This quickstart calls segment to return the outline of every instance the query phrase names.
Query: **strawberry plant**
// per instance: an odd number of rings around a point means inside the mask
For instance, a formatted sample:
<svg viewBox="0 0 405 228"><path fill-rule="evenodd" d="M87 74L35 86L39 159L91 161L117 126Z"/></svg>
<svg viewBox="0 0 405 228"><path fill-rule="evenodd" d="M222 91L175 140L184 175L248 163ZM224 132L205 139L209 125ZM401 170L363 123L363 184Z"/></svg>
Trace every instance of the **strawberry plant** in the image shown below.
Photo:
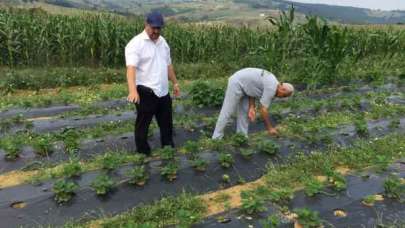
<svg viewBox="0 0 405 228"><path fill-rule="evenodd" d="M305 194L308 196L312 197L316 195L317 194L321 193L324 187L324 184L321 182L315 179L311 179L307 181L305 185Z"/></svg>
<svg viewBox="0 0 405 228"><path fill-rule="evenodd" d="M230 176L227 174L223 174L222 179L223 182L226 183L230 183Z"/></svg>
<svg viewBox="0 0 405 228"><path fill-rule="evenodd" d="M354 122L355 128L358 135L362 137L367 137L369 134L368 127L366 119L362 115L358 116Z"/></svg>
<svg viewBox="0 0 405 228"><path fill-rule="evenodd" d="M252 149L247 148L244 148L240 149L240 154L246 159L251 159L252 157L255 153L256 152Z"/></svg>
<svg viewBox="0 0 405 228"><path fill-rule="evenodd" d="M248 146L248 139L245 135L238 133L236 134L234 134L231 139L231 142L233 146L239 148L239 147L243 147Z"/></svg>
<svg viewBox="0 0 405 228"><path fill-rule="evenodd" d="M120 165L121 161L120 154L116 153L107 153L102 157L101 162L101 167L106 170L110 171L115 169Z"/></svg>
<svg viewBox="0 0 405 228"><path fill-rule="evenodd" d="M392 175L385 180L384 185L384 192L387 197L393 199L397 199L402 201L405 193L405 185L401 180L399 177L395 176Z"/></svg>
<svg viewBox="0 0 405 228"><path fill-rule="evenodd" d="M36 153L41 156L47 156L51 153L52 153L51 141L50 140L50 135L47 135L43 136L39 136L33 143L33 147Z"/></svg>
<svg viewBox="0 0 405 228"><path fill-rule="evenodd" d="M128 172L127 175L130 179L129 182L130 184L134 184L140 186L146 185L145 184L148 178L148 175L146 174L145 167L143 166L136 166Z"/></svg>
<svg viewBox="0 0 405 228"><path fill-rule="evenodd" d="M199 146L197 142L193 141L187 141L184 146L184 147L186 154L189 154L193 160L198 154L199 152Z"/></svg>
<svg viewBox="0 0 405 228"><path fill-rule="evenodd" d="M308 228L315 228L322 227L322 222L320 218L319 217L319 213L315 211L312 211L308 209L304 208L300 209L295 209L294 211L297 215L298 216L297 219L298 223L303 227Z"/></svg>
<svg viewBox="0 0 405 228"><path fill-rule="evenodd" d="M53 191L55 194L55 195L54 199L60 204L67 202L73 197L74 193L74 192L78 187L73 181L61 180L63 179L56 181L53 186Z"/></svg>
<svg viewBox="0 0 405 228"><path fill-rule="evenodd" d="M331 171L326 174L328 179L328 181L332 186L333 189L337 191L342 191L346 189L347 187L346 178L345 180L344 176L336 172Z"/></svg>
<svg viewBox="0 0 405 228"><path fill-rule="evenodd" d="M189 94L191 95L191 99L193 104L199 107L220 107L222 104L224 97L224 88L223 88L217 84L213 84L205 81L199 80L193 83L190 90Z"/></svg>
<svg viewBox="0 0 405 228"><path fill-rule="evenodd" d="M389 124L389 128L392 129L398 129L400 125L400 119L398 118L394 118L396 119L391 120Z"/></svg>
<svg viewBox="0 0 405 228"><path fill-rule="evenodd" d="M219 161L222 167L227 168L231 167L233 165L234 161L234 160L231 154L229 153L220 153L219 156Z"/></svg>
<svg viewBox="0 0 405 228"><path fill-rule="evenodd" d="M260 141L257 146L258 151L265 153L269 155L273 155L277 153L279 150L279 145L274 142L270 140L263 140L265 141Z"/></svg>
<svg viewBox="0 0 405 228"><path fill-rule="evenodd" d="M173 160L175 158L176 152L176 151L173 147L169 146L166 146L164 147L159 150L160 158L163 160Z"/></svg>
<svg viewBox="0 0 405 228"><path fill-rule="evenodd" d="M80 161L72 160L70 162L63 167L63 169L62 173L64 177L68 177L68 178L80 176L80 175L82 172L82 168L80 163L78 162Z"/></svg>
<svg viewBox="0 0 405 228"><path fill-rule="evenodd" d="M376 199L374 195L368 195L370 196L365 196L367 197L363 198L362 203L367 206L373 206L376 201Z"/></svg>
<svg viewBox="0 0 405 228"><path fill-rule="evenodd" d="M97 176L95 180L91 183L91 186L95 191L97 195L105 195L110 191L111 191L115 183L114 182L110 176L103 174L98 176Z"/></svg>
<svg viewBox="0 0 405 228"><path fill-rule="evenodd" d="M177 163L172 161L168 163L163 167L162 167L160 172L162 176L164 176L167 180L171 182L177 178L177 175L178 165L176 164Z"/></svg>
<svg viewBox="0 0 405 228"><path fill-rule="evenodd" d="M288 188L284 188L274 191L272 191L267 194L270 201L274 202L278 204L283 205L287 203L291 200L293 199L294 193L292 189Z"/></svg>
<svg viewBox="0 0 405 228"><path fill-rule="evenodd" d="M79 142L80 136L79 132L72 128L67 128L57 137L64 142L66 152L71 153L69 154L74 153L79 149Z"/></svg>
<svg viewBox="0 0 405 228"><path fill-rule="evenodd" d="M244 212L249 215L250 215L265 211L266 209L265 205L264 207L265 202L264 198L260 197L255 191L242 191L241 193L242 205L241 207L243 212Z"/></svg>
<svg viewBox="0 0 405 228"><path fill-rule="evenodd" d="M0 141L0 147L4 150L5 154L5 159L8 160L12 161L17 159L19 156L22 150L22 146L23 146L21 137L6 137Z"/></svg>
<svg viewBox="0 0 405 228"><path fill-rule="evenodd" d="M272 216L267 217L265 220L261 221L261 224L263 228L276 228L280 226L281 222L279 217L275 215L270 215Z"/></svg>
<svg viewBox="0 0 405 228"><path fill-rule="evenodd" d="M198 171L205 171L207 167L208 164L207 161L199 157L194 160L192 160L192 167L196 169Z"/></svg>

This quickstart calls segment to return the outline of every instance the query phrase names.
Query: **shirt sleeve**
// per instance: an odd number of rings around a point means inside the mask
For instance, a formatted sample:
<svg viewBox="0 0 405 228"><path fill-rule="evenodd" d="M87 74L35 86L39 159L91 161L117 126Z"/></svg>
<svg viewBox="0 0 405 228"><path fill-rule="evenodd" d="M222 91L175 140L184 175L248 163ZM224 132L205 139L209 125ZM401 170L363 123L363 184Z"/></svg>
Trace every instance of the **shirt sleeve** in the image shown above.
<svg viewBox="0 0 405 228"><path fill-rule="evenodd" d="M166 43L167 55L166 61L167 61L168 66L172 64L171 53L169 45Z"/></svg>
<svg viewBox="0 0 405 228"><path fill-rule="evenodd" d="M125 54L126 66L138 66L140 59L139 54L135 45L127 45L125 49Z"/></svg>
<svg viewBox="0 0 405 228"><path fill-rule="evenodd" d="M263 107L268 108L269 108L270 105L272 100L275 95L277 86L277 82L274 86L272 81L268 79L264 79L266 80L263 80L264 86L264 88L262 96L260 99L260 103Z"/></svg>

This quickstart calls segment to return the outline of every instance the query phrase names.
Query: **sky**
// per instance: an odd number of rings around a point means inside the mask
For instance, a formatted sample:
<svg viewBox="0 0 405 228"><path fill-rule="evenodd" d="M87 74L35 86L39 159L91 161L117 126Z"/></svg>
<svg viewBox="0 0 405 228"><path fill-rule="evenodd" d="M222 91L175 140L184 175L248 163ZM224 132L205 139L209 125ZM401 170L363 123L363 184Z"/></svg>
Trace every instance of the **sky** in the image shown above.
<svg viewBox="0 0 405 228"><path fill-rule="evenodd" d="M291 0L291 1L307 3L317 3L335 5L350 6L357 7L374 9L389 10L405 10L405 0Z"/></svg>

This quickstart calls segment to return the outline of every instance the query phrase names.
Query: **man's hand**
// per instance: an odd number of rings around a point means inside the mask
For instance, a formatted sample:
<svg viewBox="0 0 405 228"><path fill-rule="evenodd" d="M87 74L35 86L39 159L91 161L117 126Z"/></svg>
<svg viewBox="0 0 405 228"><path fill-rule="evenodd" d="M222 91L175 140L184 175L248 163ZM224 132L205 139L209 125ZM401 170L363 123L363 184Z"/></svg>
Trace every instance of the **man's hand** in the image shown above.
<svg viewBox="0 0 405 228"><path fill-rule="evenodd" d="M132 103L139 103L140 101L139 95L137 91L133 91L135 92L130 92L127 98L127 102L128 101Z"/></svg>
<svg viewBox="0 0 405 228"><path fill-rule="evenodd" d="M268 134L271 136L277 136L278 135L278 131L277 128L273 128L275 127L268 129Z"/></svg>
<svg viewBox="0 0 405 228"><path fill-rule="evenodd" d="M177 83L173 85L173 91L174 97L179 97L180 95L180 88L178 84Z"/></svg>
<svg viewBox="0 0 405 228"><path fill-rule="evenodd" d="M254 122L256 117L256 113L255 108L249 108L248 115L249 120L252 122Z"/></svg>

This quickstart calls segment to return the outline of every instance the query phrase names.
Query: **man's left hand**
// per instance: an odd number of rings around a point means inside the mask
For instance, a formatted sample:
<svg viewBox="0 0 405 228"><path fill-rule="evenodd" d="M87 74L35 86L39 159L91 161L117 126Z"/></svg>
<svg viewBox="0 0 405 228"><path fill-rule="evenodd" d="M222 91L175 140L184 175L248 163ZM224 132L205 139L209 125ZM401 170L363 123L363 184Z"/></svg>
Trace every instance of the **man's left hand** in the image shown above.
<svg viewBox="0 0 405 228"><path fill-rule="evenodd" d="M174 97L179 97L180 95L180 88L178 84L177 83L173 85L173 91Z"/></svg>

